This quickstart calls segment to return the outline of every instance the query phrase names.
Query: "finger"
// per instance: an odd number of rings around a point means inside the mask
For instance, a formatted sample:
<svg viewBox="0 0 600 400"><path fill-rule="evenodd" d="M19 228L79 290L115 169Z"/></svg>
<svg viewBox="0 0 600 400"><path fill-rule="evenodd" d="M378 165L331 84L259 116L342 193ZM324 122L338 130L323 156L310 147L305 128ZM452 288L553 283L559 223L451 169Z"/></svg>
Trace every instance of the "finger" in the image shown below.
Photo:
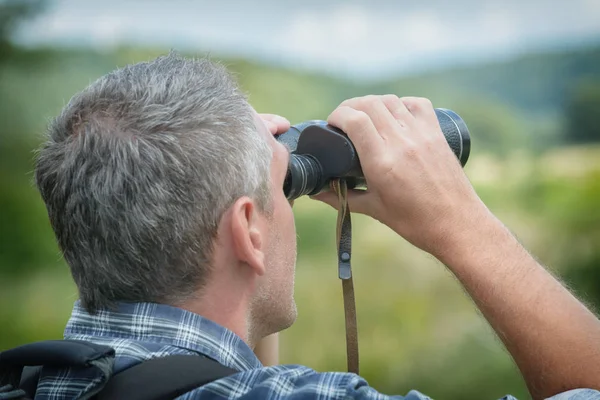
<svg viewBox="0 0 600 400"><path fill-rule="evenodd" d="M354 190L348 190L347 195L348 206L351 212L369 215L370 211L369 206L372 202L373 194L364 190L352 189ZM339 199L336 193L329 191L325 191L310 197L312 199L317 200L329 205L338 211L339 205Z"/></svg>
<svg viewBox="0 0 600 400"><path fill-rule="evenodd" d="M378 155L383 154L385 149L383 140L377 131L370 118L365 112L357 110L347 106L338 106L327 119L328 123L340 129L346 133L356 148L360 158L363 163L367 163Z"/></svg>
<svg viewBox="0 0 600 400"><path fill-rule="evenodd" d="M339 205L338 199L336 195L334 193L327 191L314 195L308 197L313 200L316 200L324 203L327 204L337 210Z"/></svg>
<svg viewBox="0 0 600 400"><path fill-rule="evenodd" d="M399 99L405 105L409 112L416 118L436 118L434 109L432 103L429 99L425 98L417 97L403 97Z"/></svg>
<svg viewBox="0 0 600 400"><path fill-rule="evenodd" d="M350 107L357 110L365 112L371 119L378 132L382 137L387 138L397 135L398 123L396 119L383 102L382 96L366 96L350 99L343 102L342 105Z"/></svg>
<svg viewBox="0 0 600 400"><path fill-rule="evenodd" d="M382 101L392 115L401 126L405 126L407 122L414 119L414 117L407 108L405 104L401 100L398 96L390 94L382 96Z"/></svg>
<svg viewBox="0 0 600 400"><path fill-rule="evenodd" d="M276 135L277 133L277 125L276 125L270 121L264 120L263 119L264 124L265 124L269 131L272 135Z"/></svg>
<svg viewBox="0 0 600 400"><path fill-rule="evenodd" d="M285 132L290 129L290 121L285 118L281 116L273 114L259 114L262 120L268 121L276 126L276 131L270 133L276 134L280 134Z"/></svg>
<svg viewBox="0 0 600 400"><path fill-rule="evenodd" d="M412 97L408 97L400 99L406 105L409 110L415 117L415 119L427 124L427 129L418 130L422 134L418 135L423 138L427 137L428 138L438 140L444 137L440 127L435 110L430 100L426 98Z"/></svg>

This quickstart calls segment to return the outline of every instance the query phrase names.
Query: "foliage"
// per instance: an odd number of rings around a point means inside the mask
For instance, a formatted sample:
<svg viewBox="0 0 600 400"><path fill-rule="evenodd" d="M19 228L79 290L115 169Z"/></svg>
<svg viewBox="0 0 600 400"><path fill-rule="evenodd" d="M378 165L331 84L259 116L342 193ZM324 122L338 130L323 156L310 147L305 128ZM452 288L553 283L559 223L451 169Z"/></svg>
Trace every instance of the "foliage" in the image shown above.
<svg viewBox="0 0 600 400"><path fill-rule="evenodd" d="M396 89L429 87L429 92L440 92L451 98L466 91L472 95L482 95L511 105L516 109L524 110L528 115L533 114L562 113L564 102L570 91L582 78L593 79L600 79L600 47L594 45L586 47L571 48L549 53L530 53L515 57L504 61L424 73L420 75L399 78L393 85ZM385 87L390 83L384 83Z"/></svg>
<svg viewBox="0 0 600 400"><path fill-rule="evenodd" d="M600 121L596 120L597 116L597 112L600 107L600 79L594 80L587 79L582 81L575 87L570 96L566 106L566 123L567 127L565 140L576 143L595 142L600 142Z"/></svg>
<svg viewBox="0 0 600 400"><path fill-rule="evenodd" d="M556 147L561 117L559 103L579 75L591 73L600 48L552 55L527 56L518 61L430 74L383 83L360 85L327 77L250 63L243 60L223 60L234 72L258 111L280 113L295 121L325 117L344 98L369 93L392 93L430 96L437 106L456 109L465 119L472 133L473 151L466 170L483 199L537 257L569 282L582 297L600 307L600 212L600 147ZM498 398L509 392L526 399L526 389L512 361L458 284L437 261L417 250L377 222L358 215L354 217L355 278L363 375L377 388L386 393L404 393L415 388L438 398ZM116 66L147 59L163 52L124 47L113 53L101 54L86 50L24 49L12 48L0 66L0 182L0 350L29 341L60 337L77 292L61 259L42 203L31 183L33 149L40 143L47 119L56 114L71 95ZM335 267L335 212L326 206L303 198L296 203L296 221L299 239L296 297L300 313L297 323L282 335L282 357L284 362L305 364L319 370L344 370L345 354L341 290ZM590 100L577 100L582 108L590 107L586 115L594 115ZM569 126L571 134L578 128Z"/></svg>
<svg viewBox="0 0 600 400"><path fill-rule="evenodd" d="M0 43L6 43L18 24L23 20L32 16L41 11L45 4L45 0L4 0L0 2Z"/></svg>

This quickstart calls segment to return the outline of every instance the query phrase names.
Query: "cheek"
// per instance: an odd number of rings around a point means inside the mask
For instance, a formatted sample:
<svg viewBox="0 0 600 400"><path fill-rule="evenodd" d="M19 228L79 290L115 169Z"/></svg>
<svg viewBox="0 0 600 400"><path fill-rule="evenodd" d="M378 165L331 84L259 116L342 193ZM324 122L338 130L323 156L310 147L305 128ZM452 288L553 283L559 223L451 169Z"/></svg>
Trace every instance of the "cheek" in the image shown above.
<svg viewBox="0 0 600 400"><path fill-rule="evenodd" d="M292 230L294 230L295 226L295 222L294 215L292 208L293 202L291 204L284 196L285 202L282 206L282 211L284 215L283 218L287 227Z"/></svg>
<svg viewBox="0 0 600 400"><path fill-rule="evenodd" d="M277 231L282 245L288 250L285 251L292 251L294 247L295 249L296 239L295 220L293 211L288 201L284 196L284 200L278 206L277 215L275 219L276 223L275 231Z"/></svg>
<svg viewBox="0 0 600 400"><path fill-rule="evenodd" d="M296 257L297 245L297 238L295 224L295 217L291 207L288 210L288 222L286 228L286 239L288 242L289 247L289 251L294 254L294 258Z"/></svg>
<svg viewBox="0 0 600 400"><path fill-rule="evenodd" d="M293 237L294 241L296 236L295 229L295 223L294 214L292 208L293 201L291 202L286 198L282 191L274 194L274 201L275 199L273 221L275 225L273 230L279 233L278 234L284 245L289 246L290 244L290 237Z"/></svg>

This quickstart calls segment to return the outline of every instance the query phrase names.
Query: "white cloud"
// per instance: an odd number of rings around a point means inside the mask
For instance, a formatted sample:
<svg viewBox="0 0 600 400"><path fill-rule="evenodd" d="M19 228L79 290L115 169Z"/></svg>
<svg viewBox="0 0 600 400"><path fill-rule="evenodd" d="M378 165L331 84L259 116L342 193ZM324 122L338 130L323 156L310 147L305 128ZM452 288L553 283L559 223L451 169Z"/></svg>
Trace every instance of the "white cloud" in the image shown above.
<svg viewBox="0 0 600 400"><path fill-rule="evenodd" d="M326 14L316 11L306 11L293 16L287 30L275 40L275 47L287 51L290 56L310 67L325 66L330 69L344 69L365 70L403 60L408 65L415 56L443 50L446 44L441 40L442 34L441 23L436 15L420 11L408 13L400 17L396 15L380 15L370 12L364 7L341 5Z"/></svg>
<svg viewBox="0 0 600 400"><path fill-rule="evenodd" d="M433 0L426 3L411 3L379 0L361 1L343 1L339 0L294 2L267 0L250 2L239 0L222 2L170 0L164 1L105 0L101 2L61 0L48 12L21 30L20 40L27 43L81 43L102 48L110 47L125 42L154 46L181 47L281 62L294 66L369 77L458 60L484 58L512 54L535 46L600 37L600 0L556 0L550 8L544 0L489 2L458 0L451 3Z"/></svg>
<svg viewBox="0 0 600 400"><path fill-rule="evenodd" d="M409 49L417 53L427 53L436 52L444 49L448 43L454 43L456 39L455 35L459 32L447 29L447 22L443 20L436 14L424 11L418 11L407 15L398 22L398 37L394 39L400 48Z"/></svg>
<svg viewBox="0 0 600 400"><path fill-rule="evenodd" d="M513 10L500 7L497 3L488 3L482 14L479 18L478 28L482 31L482 35L477 35L474 39L482 41L481 45L492 45L509 46L515 44L519 36L519 24Z"/></svg>

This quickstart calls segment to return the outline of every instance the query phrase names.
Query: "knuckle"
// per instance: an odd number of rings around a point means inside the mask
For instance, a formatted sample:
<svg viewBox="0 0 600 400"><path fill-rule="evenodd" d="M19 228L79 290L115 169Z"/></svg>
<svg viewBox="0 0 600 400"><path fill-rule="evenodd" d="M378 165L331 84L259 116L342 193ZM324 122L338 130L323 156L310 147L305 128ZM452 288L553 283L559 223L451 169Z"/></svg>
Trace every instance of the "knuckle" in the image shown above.
<svg viewBox="0 0 600 400"><path fill-rule="evenodd" d="M364 112L363 111L355 110L355 112L351 114L348 118L348 124L349 128L356 129L360 129L364 128L369 121L370 120L368 115Z"/></svg>
<svg viewBox="0 0 600 400"><path fill-rule="evenodd" d="M427 151L433 151L447 145L446 141L443 137L443 135L441 139L436 135L427 135L424 139L423 144L426 152Z"/></svg>
<svg viewBox="0 0 600 400"><path fill-rule="evenodd" d="M436 145L438 142L437 138L435 134L426 134L428 135L424 135L423 140L424 144L428 147L432 147Z"/></svg>
<svg viewBox="0 0 600 400"><path fill-rule="evenodd" d="M335 124L339 119L340 118L340 114L342 111L341 109L346 106L341 105L339 106L333 110L327 118L327 122Z"/></svg>
<svg viewBox="0 0 600 400"><path fill-rule="evenodd" d="M386 154L385 154L380 157L379 157L377 161L378 169L384 173L388 173L390 171L394 168L395 162L394 158Z"/></svg>
<svg viewBox="0 0 600 400"><path fill-rule="evenodd" d="M418 109L418 107L416 103L416 98L414 97L402 97L400 100L409 111L411 112L417 109Z"/></svg>
<svg viewBox="0 0 600 400"><path fill-rule="evenodd" d="M410 111L418 111L427 109L432 107L432 102L428 98L418 97L405 97L401 99L402 101Z"/></svg>
<svg viewBox="0 0 600 400"><path fill-rule="evenodd" d="M403 152L407 158L412 159L414 159L418 157L419 151L419 147L415 142L411 141L405 141L405 143L403 143Z"/></svg>
<svg viewBox="0 0 600 400"><path fill-rule="evenodd" d="M380 101L377 96L373 95L369 95L359 98L358 103L359 107L364 109L365 108L369 108L373 106L376 102Z"/></svg>
<svg viewBox="0 0 600 400"><path fill-rule="evenodd" d="M394 108L401 102L399 97L396 95L392 94L388 94L383 96L382 95L381 99L386 106Z"/></svg>
<svg viewBox="0 0 600 400"><path fill-rule="evenodd" d="M431 107L432 105L432 103L430 99L426 98L419 98L418 100L419 104L425 107Z"/></svg>
<svg viewBox="0 0 600 400"><path fill-rule="evenodd" d="M340 105L341 106L346 106L350 107L354 104L356 103L359 98L355 97L352 98L348 99L347 99L343 101Z"/></svg>

